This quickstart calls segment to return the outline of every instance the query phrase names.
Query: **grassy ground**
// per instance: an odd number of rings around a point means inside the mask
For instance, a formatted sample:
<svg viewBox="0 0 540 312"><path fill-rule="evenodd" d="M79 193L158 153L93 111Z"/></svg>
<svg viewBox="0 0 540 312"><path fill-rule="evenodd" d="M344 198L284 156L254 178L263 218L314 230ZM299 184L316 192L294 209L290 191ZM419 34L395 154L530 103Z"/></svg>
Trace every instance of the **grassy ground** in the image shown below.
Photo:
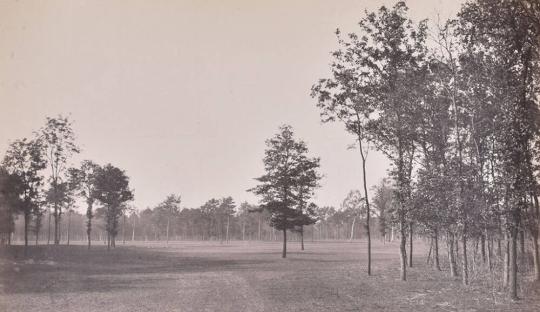
<svg viewBox="0 0 540 312"><path fill-rule="evenodd" d="M398 244L375 243L373 250L373 276L369 277L365 274L365 242L319 242L306 244L306 251L300 253L298 243L290 243L287 259L280 259L280 243L232 242L228 244L193 242L184 243L154 244L121 245L108 253L103 245L95 246L90 252L83 246L31 247L28 256L24 258L22 246L0 251L0 311L243 311L540 311L540 295L536 292L527 293L527 298L515 303L508 302L504 295L477 283L464 288L458 280L451 279L446 272L436 272L425 264L425 249L420 245L415 267L409 270L409 279L406 283L399 280Z"/></svg>

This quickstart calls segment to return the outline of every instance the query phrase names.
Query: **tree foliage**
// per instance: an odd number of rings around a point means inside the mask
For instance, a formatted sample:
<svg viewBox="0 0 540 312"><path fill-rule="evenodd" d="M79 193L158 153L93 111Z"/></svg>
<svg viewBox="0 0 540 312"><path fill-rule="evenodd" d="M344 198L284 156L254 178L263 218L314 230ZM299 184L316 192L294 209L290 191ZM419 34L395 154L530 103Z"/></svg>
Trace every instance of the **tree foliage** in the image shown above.
<svg viewBox="0 0 540 312"><path fill-rule="evenodd" d="M306 145L303 141L294 139L292 127L285 125L280 127L278 134L266 141L267 147L263 161L266 173L262 176L256 179L260 184L249 190L261 197L261 207L271 213L270 225L284 233L284 242L283 257L286 257L286 231L295 229L315 222L312 205L306 205L318 184L321 177L317 171L319 167L319 159L307 157L308 150Z"/></svg>

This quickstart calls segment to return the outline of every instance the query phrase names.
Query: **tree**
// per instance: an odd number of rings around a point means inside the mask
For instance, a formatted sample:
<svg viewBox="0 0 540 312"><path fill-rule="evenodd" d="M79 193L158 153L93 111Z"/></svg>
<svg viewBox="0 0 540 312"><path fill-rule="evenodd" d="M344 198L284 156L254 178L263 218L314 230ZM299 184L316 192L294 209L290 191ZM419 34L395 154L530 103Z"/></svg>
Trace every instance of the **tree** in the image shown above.
<svg viewBox="0 0 540 312"><path fill-rule="evenodd" d="M377 210L378 219L380 232L382 237L386 240L387 232L389 228L393 233L393 222L392 218L393 212L393 191L386 178L380 181L379 184L373 187L374 192L373 201L374 208Z"/></svg>
<svg viewBox="0 0 540 312"><path fill-rule="evenodd" d="M370 205L368 193L366 165L368 153L368 144L372 139L369 132L369 124L374 112L374 106L373 97L369 95L375 90L373 84L373 69L366 65L363 50L367 43L367 36L360 39L354 34L349 34L350 42L343 40L339 28L336 32L341 49L332 53L334 61L331 65L333 78L322 79L312 87L312 97L316 97L318 101L317 105L321 111L320 115L323 122L339 121L344 124L346 131L354 135L356 139L361 158L362 170L362 178L365 206L367 210L366 223L368 257L367 272L371 276L371 242L370 219Z"/></svg>
<svg viewBox="0 0 540 312"><path fill-rule="evenodd" d="M256 179L260 184L248 190L261 197L261 209L271 212L270 226L283 232L283 245L282 258L286 257L287 230L292 230L298 227L315 222L314 218L303 211L298 207L303 207L303 202L307 202L312 195L314 186L321 177L317 172L319 165L319 159L307 157L308 149L303 141L295 139L291 126L285 125L280 127L279 133L266 141L267 147L263 161L266 173L262 176Z"/></svg>
<svg viewBox="0 0 540 312"><path fill-rule="evenodd" d="M129 187L129 180L124 171L110 164L108 164L103 167L99 168L96 173L94 183L95 198L103 204L105 209L105 217L107 236L107 245L109 250L111 246L115 248L115 239L118 232L118 219L123 214L123 210L126 208L125 203L133 199L133 194Z"/></svg>
<svg viewBox="0 0 540 312"><path fill-rule="evenodd" d="M32 213L39 209L41 193L40 189L43 184L43 178L40 173L46 166L46 161L43 154L43 149L42 142L38 139L29 140L28 139L17 140L10 144L9 148L3 160L3 164L10 174L18 176L22 184L22 202L20 208L24 216L24 228L25 250L28 245L28 234Z"/></svg>
<svg viewBox="0 0 540 312"><path fill-rule="evenodd" d="M332 67L334 79L322 80L312 90L319 100L319 106L323 108L323 120L341 119L345 124L347 130L357 135L359 146L364 139L373 142L378 150L382 151L392 162L392 176L396 182L395 193L400 231L401 280L406 280L406 236L408 224L408 213L410 209L411 178L415 153L415 141L417 113L415 109L423 97L422 79L425 74L426 34L426 22L415 25L406 15L408 9L404 2L399 2L392 8L381 7L378 12L368 13L359 23L361 35L350 33L347 40L339 38L341 49L333 54L336 60ZM361 154L365 170L365 156L361 147ZM367 187L364 182L364 190L367 198ZM365 205L369 208L368 200Z"/></svg>
<svg viewBox="0 0 540 312"><path fill-rule="evenodd" d="M55 118L47 117L45 126L40 131L40 137L43 141L46 150L45 154L48 160L50 170L50 176L51 188L53 192L58 192L59 184L63 181L65 173L67 169L67 162L72 155L81 152L75 142L75 135L72 129L72 123L67 117L59 116ZM60 196L52 196L54 202L52 203L54 211L54 224L55 222L54 240L55 244L59 244L60 235L59 230L59 225L61 212L58 200Z"/></svg>
<svg viewBox="0 0 540 312"><path fill-rule="evenodd" d="M74 190L72 187L73 185L67 181L62 181L57 184L55 189L50 185L46 192L46 201L50 207L56 205L57 209L57 215L58 221L55 227L58 232L58 243L60 242L61 224L61 219L64 211L68 211L68 228L70 225L70 215L72 207L75 201L74 196Z"/></svg>
<svg viewBox="0 0 540 312"><path fill-rule="evenodd" d="M348 215L354 219L351 226L350 237L350 241L352 241L354 234L354 229L357 218L367 218L366 214L367 212L364 199L360 191L356 190L351 190L343 201L341 206L342 210ZM366 224L366 230L369 228Z"/></svg>
<svg viewBox="0 0 540 312"><path fill-rule="evenodd" d="M219 225L218 218L217 220L218 214L219 204L219 200L212 198L200 207L202 220L200 220L204 223L206 230L206 235L203 235L203 240L205 236L209 239L213 237L218 237L220 240L221 238L219 231L220 230Z"/></svg>
<svg viewBox="0 0 540 312"><path fill-rule="evenodd" d="M15 229L14 219L16 215L21 209L24 203L22 200L25 188L24 182L21 177L15 174L10 174L4 167L0 167L0 238L1 242L0 245L9 244L11 243L11 235Z"/></svg>
<svg viewBox="0 0 540 312"><path fill-rule="evenodd" d="M229 243L229 237L230 219L234 214L235 204L233 198L229 196L230 197L223 198L220 203L219 208L219 215L224 217L225 219L226 217L226 226L225 241ZM221 232L220 235L221 237Z"/></svg>
<svg viewBox="0 0 540 312"><path fill-rule="evenodd" d="M177 218L180 211L181 195L170 194L167 198L154 209L156 216L157 220L157 226L161 228L165 225L166 231L166 240L168 245L169 239L170 223L172 218L173 222Z"/></svg>
<svg viewBox="0 0 540 312"><path fill-rule="evenodd" d="M87 227L86 234L87 232L88 249L90 249L91 243L92 221L94 216L93 211L93 207L95 200L95 178L100 166L89 160L84 160L81 164L79 168L71 168L68 170L69 174L69 180L72 188L77 191L78 195L84 198L87 205L86 218L87 216Z"/></svg>
<svg viewBox="0 0 540 312"><path fill-rule="evenodd" d="M297 203L296 208L301 216L300 224L293 229L300 234L301 250L305 250L304 243L304 227L313 224L317 221L315 214L315 209L318 207L313 203L308 202L314 193L314 189L319 188L319 181L321 177L317 171L320 165L318 158L309 159L306 155L301 155L299 162L296 190L297 196Z"/></svg>

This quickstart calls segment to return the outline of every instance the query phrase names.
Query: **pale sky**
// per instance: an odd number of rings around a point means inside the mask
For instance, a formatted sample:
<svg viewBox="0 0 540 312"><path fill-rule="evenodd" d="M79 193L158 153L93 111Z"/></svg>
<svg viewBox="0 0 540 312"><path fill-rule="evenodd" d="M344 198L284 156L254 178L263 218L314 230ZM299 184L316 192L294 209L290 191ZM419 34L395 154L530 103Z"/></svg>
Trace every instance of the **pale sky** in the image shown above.
<svg viewBox="0 0 540 312"><path fill-rule="evenodd" d="M292 125L298 137L306 141L312 155L321 157L322 186L316 193L315 203L338 207L350 189L362 189L359 150L346 150L355 138L346 133L341 124L321 124L315 100L310 97L310 87L319 79L329 76L330 52L337 47L334 32L337 27L353 32L365 9L372 10L383 4L392 6L395 1L339 0L309 0L121 1L24 1L2 0L0 4L0 158L4 153L10 141L28 136L44 124L46 116L70 115L82 153L73 160L74 165L83 159L90 159L101 164L110 163L125 170L135 191L134 205L140 209L154 206L171 193L181 194L185 207L197 207L212 197L232 196L238 204L243 201L256 203L258 198L245 191L257 183L252 179L263 174L264 141L276 133L279 125L286 123ZM412 19L436 18L438 12L444 20L459 10L459 1L449 0L407 0ZM388 162L379 152L371 151L368 157L368 184L376 184L386 173Z"/></svg>

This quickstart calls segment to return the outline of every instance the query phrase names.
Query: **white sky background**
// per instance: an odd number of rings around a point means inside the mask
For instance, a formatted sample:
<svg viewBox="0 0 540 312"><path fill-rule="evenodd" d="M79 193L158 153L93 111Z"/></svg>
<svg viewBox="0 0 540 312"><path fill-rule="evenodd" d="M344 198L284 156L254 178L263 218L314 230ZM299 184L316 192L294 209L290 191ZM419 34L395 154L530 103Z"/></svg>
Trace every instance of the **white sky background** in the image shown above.
<svg viewBox="0 0 540 312"><path fill-rule="evenodd" d="M330 52L337 47L334 32L337 27L347 32L357 30L356 24L366 8L371 11L383 4L392 6L395 1L329 0L276 1L232 0L201 1L22 1L2 0L0 4L0 154L2 158L10 141L27 136L44 124L46 116L70 115L82 153L73 160L91 159L101 164L110 163L126 170L135 193L134 205L140 209L154 206L171 193L181 194L185 207L196 207L213 197L232 196L237 203L246 200L255 204L258 198L245 191L257 183L252 179L263 174L264 141L276 133L279 125L286 123L292 125L298 137L306 141L313 156L321 156L321 170L325 177L315 199L318 204L339 206L350 189L362 189L359 150L346 150L354 138L346 133L341 124L321 124L315 100L309 96L312 83L329 75ZM460 2L452 0L412 0L408 2L412 19L450 17L458 11ZM371 151L368 158L368 184L375 184L385 175L389 163L381 154Z"/></svg>

